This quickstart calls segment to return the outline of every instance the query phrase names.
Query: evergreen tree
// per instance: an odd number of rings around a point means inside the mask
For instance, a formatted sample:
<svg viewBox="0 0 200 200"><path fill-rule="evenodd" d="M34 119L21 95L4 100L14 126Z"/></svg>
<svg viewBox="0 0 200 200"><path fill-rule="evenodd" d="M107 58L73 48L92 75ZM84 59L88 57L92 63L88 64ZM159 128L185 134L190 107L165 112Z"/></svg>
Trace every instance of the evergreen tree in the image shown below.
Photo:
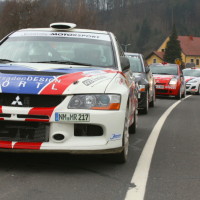
<svg viewBox="0 0 200 200"><path fill-rule="evenodd" d="M151 35L151 29L149 24L146 18L143 22L141 28L139 32L139 36L138 39L136 43L139 53L140 53L144 52L146 44L148 43Z"/></svg>
<svg viewBox="0 0 200 200"><path fill-rule="evenodd" d="M178 59L182 60L181 54L182 50L180 46L180 40L179 42L178 38L175 25L173 26L173 30L166 47L164 57L164 61L167 62L171 63L175 63L175 60Z"/></svg>

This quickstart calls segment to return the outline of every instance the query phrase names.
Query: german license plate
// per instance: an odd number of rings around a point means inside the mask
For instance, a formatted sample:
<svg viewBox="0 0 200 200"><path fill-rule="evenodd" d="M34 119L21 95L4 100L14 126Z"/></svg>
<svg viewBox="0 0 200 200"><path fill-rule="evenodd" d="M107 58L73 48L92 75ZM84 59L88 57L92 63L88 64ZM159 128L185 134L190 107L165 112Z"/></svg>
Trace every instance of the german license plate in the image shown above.
<svg viewBox="0 0 200 200"><path fill-rule="evenodd" d="M76 122L89 122L90 120L90 114L86 113L55 113L55 121L61 121Z"/></svg>
<svg viewBox="0 0 200 200"><path fill-rule="evenodd" d="M164 85L156 85L156 88L159 89L164 89Z"/></svg>

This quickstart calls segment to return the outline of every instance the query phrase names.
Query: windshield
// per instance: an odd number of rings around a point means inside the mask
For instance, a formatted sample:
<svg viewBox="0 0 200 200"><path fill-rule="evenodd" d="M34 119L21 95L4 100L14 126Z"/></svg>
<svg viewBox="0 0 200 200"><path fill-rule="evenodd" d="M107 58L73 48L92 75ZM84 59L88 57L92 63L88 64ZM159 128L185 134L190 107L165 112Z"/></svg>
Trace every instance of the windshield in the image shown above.
<svg viewBox="0 0 200 200"><path fill-rule="evenodd" d="M130 62L131 71L134 72L143 72L142 62L141 61L139 57L137 56L127 56Z"/></svg>
<svg viewBox="0 0 200 200"><path fill-rule="evenodd" d="M183 75L186 76L200 77L200 70L183 70Z"/></svg>
<svg viewBox="0 0 200 200"><path fill-rule="evenodd" d="M87 33L79 33L74 36L71 36L74 34L69 32L67 37L67 33L62 33L65 36L60 36L61 32L57 33L49 32L32 32L32 34L28 32L16 32L8 38L5 42L1 44L0 49L0 58L1 62L8 62L33 63L40 63L40 62L68 64L82 64L101 67L109 67L114 68L114 63L113 52L110 37L106 35ZM24 35L28 33L28 37Z"/></svg>
<svg viewBox="0 0 200 200"><path fill-rule="evenodd" d="M164 74L169 75L178 75L178 70L177 65L155 65L157 66L152 65L151 67L150 65L150 68L153 74L161 74L166 75Z"/></svg>

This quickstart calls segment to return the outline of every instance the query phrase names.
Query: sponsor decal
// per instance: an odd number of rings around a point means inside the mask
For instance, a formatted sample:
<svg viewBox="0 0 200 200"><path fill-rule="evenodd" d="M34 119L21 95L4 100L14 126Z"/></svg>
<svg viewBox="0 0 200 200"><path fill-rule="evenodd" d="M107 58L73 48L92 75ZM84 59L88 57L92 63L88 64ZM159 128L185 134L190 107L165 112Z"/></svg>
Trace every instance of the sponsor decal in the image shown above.
<svg viewBox="0 0 200 200"><path fill-rule="evenodd" d="M100 77L90 78L92 79L87 79L82 82L84 85L88 86L96 82L105 78L107 77L105 76L98 76Z"/></svg>
<svg viewBox="0 0 200 200"><path fill-rule="evenodd" d="M14 33L9 37L19 37L23 36L32 37L50 37L63 37L72 38L89 39L93 39L97 40L110 41L110 39L109 35L105 34L90 33L86 33L68 32L36 32L35 31L33 32L29 31L25 32L19 31Z"/></svg>
<svg viewBox="0 0 200 200"><path fill-rule="evenodd" d="M110 140L117 140L121 139L121 136L123 135L119 134L112 134L112 137L111 135Z"/></svg>
<svg viewBox="0 0 200 200"><path fill-rule="evenodd" d="M84 77L85 77L83 73L84 72L76 72L78 73L74 73L61 76L56 79L56 80L51 82L40 91L40 94L52 94L52 91L54 95L59 94L63 94L64 91L72 84L76 81Z"/></svg>
<svg viewBox="0 0 200 200"><path fill-rule="evenodd" d="M54 81L57 82L57 77L53 76L44 77L40 76L29 75L16 75L8 74L4 74L0 76L0 82L1 92L4 93L11 93L15 92L19 94L21 93L34 94L38 94L41 89L50 83ZM54 84L52 87L52 90L54 90Z"/></svg>

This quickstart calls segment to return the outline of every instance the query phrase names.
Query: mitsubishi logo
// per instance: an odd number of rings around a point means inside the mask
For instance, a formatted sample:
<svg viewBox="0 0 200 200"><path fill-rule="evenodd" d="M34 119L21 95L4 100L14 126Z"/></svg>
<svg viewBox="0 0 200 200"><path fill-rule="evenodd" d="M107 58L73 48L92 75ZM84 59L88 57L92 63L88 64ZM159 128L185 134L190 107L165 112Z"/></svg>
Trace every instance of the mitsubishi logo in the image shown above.
<svg viewBox="0 0 200 200"><path fill-rule="evenodd" d="M23 105L21 101L20 102L20 97L18 95L15 100L10 104L13 105L21 105L19 106Z"/></svg>

